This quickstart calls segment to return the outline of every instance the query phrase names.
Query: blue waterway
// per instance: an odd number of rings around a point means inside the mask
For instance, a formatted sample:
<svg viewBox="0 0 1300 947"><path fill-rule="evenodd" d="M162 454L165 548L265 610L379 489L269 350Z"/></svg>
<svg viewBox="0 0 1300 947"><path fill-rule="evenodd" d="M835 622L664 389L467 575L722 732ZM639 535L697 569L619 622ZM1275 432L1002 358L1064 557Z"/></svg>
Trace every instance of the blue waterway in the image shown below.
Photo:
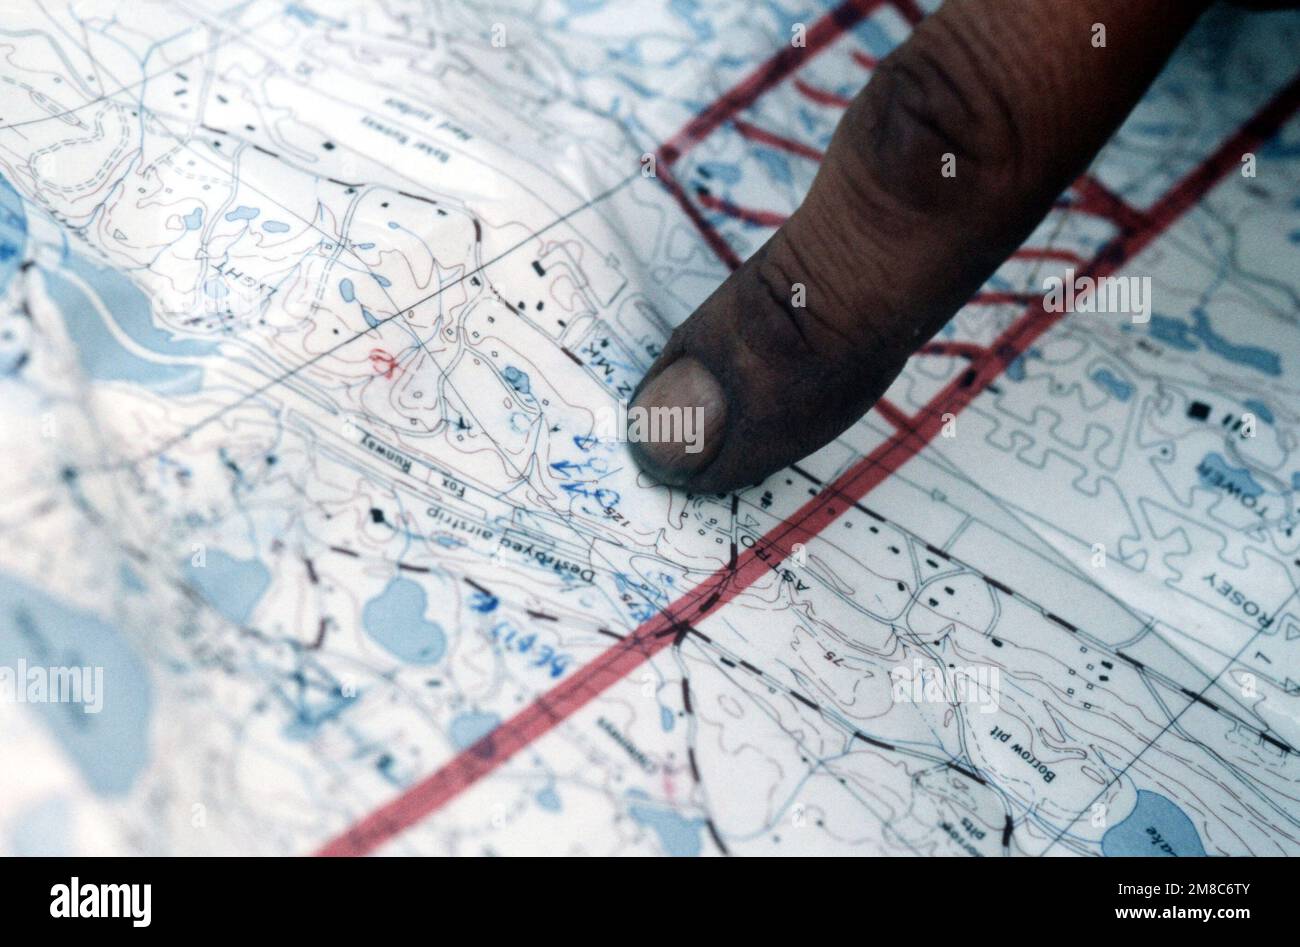
<svg viewBox="0 0 1300 947"><path fill-rule="evenodd" d="M138 574L125 562L120 566L119 573L119 582L125 590L135 593L143 593L147 589Z"/></svg>
<svg viewBox="0 0 1300 947"><path fill-rule="evenodd" d="M1121 822L1110 828L1102 838L1103 855L1124 857L1144 855L1172 857L1205 856L1204 848L1192 822L1180 808L1164 796L1154 792L1139 789L1134 810ZM1163 845L1168 845L1173 853L1163 850Z"/></svg>
<svg viewBox="0 0 1300 947"><path fill-rule="evenodd" d="M1230 466L1220 454L1212 452L1206 456L1198 467L1198 475L1203 485L1214 489L1233 488L1243 496L1258 497L1264 493L1264 489L1253 477L1248 469Z"/></svg>
<svg viewBox="0 0 1300 947"><path fill-rule="evenodd" d="M259 209L241 205L236 208L225 215L225 219L230 222L239 221L250 221L256 218L260 213Z"/></svg>
<svg viewBox="0 0 1300 947"><path fill-rule="evenodd" d="M319 22L320 18L318 14L296 3L290 3L285 8L285 14L292 17L309 26L314 26Z"/></svg>
<svg viewBox="0 0 1300 947"><path fill-rule="evenodd" d="M1266 423L1273 424L1275 419L1271 410L1266 404L1254 399L1247 399L1244 403L1247 410L1253 412L1258 417Z"/></svg>
<svg viewBox="0 0 1300 947"><path fill-rule="evenodd" d="M95 291L120 327L134 343L149 351L172 356L206 356L216 349L215 342L177 338L169 331L154 324L150 302L144 292L126 275L112 268L97 266L78 256L70 256L64 262L63 266L79 277Z"/></svg>
<svg viewBox="0 0 1300 947"><path fill-rule="evenodd" d="M27 217L22 208L22 200L5 179L0 175L0 295L4 292L22 264L23 249L27 242ZM15 333L6 330L0 338L0 376L11 375L20 368L27 357L27 348L17 337Z"/></svg>
<svg viewBox="0 0 1300 947"><path fill-rule="evenodd" d="M283 222L274 220L268 220L263 223L263 230L269 233L281 233L288 232L290 228L289 225Z"/></svg>
<svg viewBox="0 0 1300 947"><path fill-rule="evenodd" d="M882 58L894 49L898 43L878 18L868 17L859 21L852 31L859 40L866 46L869 53L878 58Z"/></svg>
<svg viewBox="0 0 1300 947"><path fill-rule="evenodd" d="M202 207L196 207L188 214L182 218L187 230L193 231L199 229L202 225L204 213Z"/></svg>
<svg viewBox="0 0 1300 947"><path fill-rule="evenodd" d="M705 823L700 819L687 819L671 809L649 801L648 797L640 790L631 790L628 795L633 801L629 807L629 812L637 823L654 831L667 854L677 857L689 857L701 855L702 847L702 831Z"/></svg>
<svg viewBox="0 0 1300 947"><path fill-rule="evenodd" d="M346 303L352 303L356 300L353 281L349 278L345 278L340 281L339 286L340 295Z"/></svg>
<svg viewBox="0 0 1300 947"><path fill-rule="evenodd" d="M793 186L793 174L790 162L784 155L770 148L759 146L754 152L754 158L759 164L763 165L768 175L778 183L788 186Z"/></svg>
<svg viewBox="0 0 1300 947"><path fill-rule="evenodd" d="M1026 359L1041 357L1039 351L1035 348L1030 348L1024 355L1018 356L1009 363L1006 368L1004 374L1011 380L1017 382L1023 381L1026 376Z"/></svg>
<svg viewBox="0 0 1300 947"><path fill-rule="evenodd" d="M1148 325L1148 333L1159 341L1172 347L1187 351L1195 351L1197 347L1194 341L1188 337L1190 330L1187 324L1177 319L1157 314L1153 314Z"/></svg>
<svg viewBox="0 0 1300 947"><path fill-rule="evenodd" d="M739 183L742 177L740 169L734 162L718 162L702 162L699 167L700 173L711 181L712 183L733 186Z"/></svg>
<svg viewBox="0 0 1300 947"><path fill-rule="evenodd" d="M401 576L393 578L381 593L367 602L363 610L363 623L366 631L374 641L398 658L410 664L424 665L436 663L445 653L446 639L442 626L425 618L427 598L423 587L413 580Z"/></svg>
<svg viewBox="0 0 1300 947"><path fill-rule="evenodd" d="M128 350L118 342L84 293L56 269L43 272L51 295L62 313L84 369L91 378L101 381L131 381L165 393L182 394L198 390L203 371L195 366L162 364ZM69 256L62 267L79 277L95 292L120 329L141 349L160 355L188 357L208 355L216 349L216 342L180 339L154 325L149 301L142 291L123 274L105 267L98 267L79 257Z"/></svg>
<svg viewBox="0 0 1300 947"><path fill-rule="evenodd" d="M192 560L187 560L184 567L188 581L195 586L219 614L235 624L245 625L271 582L271 574L259 559L237 559L218 549L209 549L206 553L204 566L195 567Z"/></svg>
<svg viewBox="0 0 1300 947"><path fill-rule="evenodd" d="M535 799L539 806L548 811L560 811L562 807L560 799L556 791L553 786L548 786L541 790L536 794Z"/></svg>
<svg viewBox="0 0 1300 947"><path fill-rule="evenodd" d="M152 702L151 685L146 667L116 629L93 614L74 609L6 573L0 571L0 664L16 671L20 658L30 666L103 667L102 709L96 714L84 713L81 705L66 703L33 703L25 705L49 727L94 791L108 796L126 793L149 760L149 722ZM21 761L10 758L6 765L21 768Z"/></svg>
<svg viewBox="0 0 1300 947"><path fill-rule="evenodd" d="M49 796L41 799L10 820L9 846L11 855L22 857L71 857L77 855L69 831L74 824L72 810L67 798L60 796Z"/></svg>
<svg viewBox="0 0 1300 947"><path fill-rule="evenodd" d="M528 374L513 366L507 366L502 373L505 380L513 389L522 394L531 394L531 383Z"/></svg>
<svg viewBox="0 0 1300 947"><path fill-rule="evenodd" d="M340 689L324 694L315 693L309 688L299 688L288 698L293 707L293 718L286 723L283 733L287 740L306 741L316 738L323 725L340 717L346 709L357 700L357 696L346 694Z"/></svg>
<svg viewBox="0 0 1300 947"><path fill-rule="evenodd" d="M700 13L703 6L701 0L670 0L669 6L673 13L687 24L694 33L698 41L705 42L713 38L714 30L708 19Z"/></svg>
<svg viewBox="0 0 1300 947"><path fill-rule="evenodd" d="M1190 325L1181 319L1160 315L1153 315L1148 325L1148 334L1167 345L1185 351L1194 351L1201 345L1211 352L1230 362L1247 366L1267 375L1278 376L1282 375L1281 360L1279 354L1270 350L1255 346L1234 343L1214 331L1204 310L1197 309L1192 314L1194 322Z"/></svg>
<svg viewBox="0 0 1300 947"><path fill-rule="evenodd" d="M27 225L22 200L6 179L0 175L0 294L4 291L21 265L27 234Z"/></svg>
<svg viewBox="0 0 1300 947"><path fill-rule="evenodd" d="M450 737L454 745L459 749L465 749L473 745L494 730L500 723L499 716L490 712L470 711L461 714L454 718L450 726Z"/></svg>
<svg viewBox="0 0 1300 947"><path fill-rule="evenodd" d="M1094 382L1120 401L1125 402L1132 396L1134 389L1132 384L1120 378L1106 368L1097 368L1090 377Z"/></svg>

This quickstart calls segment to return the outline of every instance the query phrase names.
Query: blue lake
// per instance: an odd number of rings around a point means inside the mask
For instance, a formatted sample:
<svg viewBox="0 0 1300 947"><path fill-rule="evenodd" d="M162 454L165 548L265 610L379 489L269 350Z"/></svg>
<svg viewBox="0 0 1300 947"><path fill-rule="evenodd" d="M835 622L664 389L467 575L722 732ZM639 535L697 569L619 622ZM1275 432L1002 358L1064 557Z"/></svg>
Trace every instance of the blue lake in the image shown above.
<svg viewBox="0 0 1300 947"><path fill-rule="evenodd" d="M651 801L642 791L635 790L628 792L632 801L629 806L629 811L635 821L655 833L667 854L676 857L693 857L701 854L704 823L702 819L687 819L676 812Z"/></svg>
<svg viewBox="0 0 1300 947"><path fill-rule="evenodd" d="M1223 488L1246 497L1260 497L1265 491L1248 469L1232 466L1217 452L1208 453L1196 469L1202 485L1211 488Z"/></svg>
<svg viewBox="0 0 1300 947"><path fill-rule="evenodd" d="M450 727L450 736L453 743L458 749L465 749L473 745L493 731L500 723L500 717L494 713L479 711L470 711L461 714L454 718Z"/></svg>
<svg viewBox="0 0 1300 947"><path fill-rule="evenodd" d="M47 725L94 791L106 795L125 794L149 760L149 724L152 703L151 684L146 667L118 630L93 614L74 609L9 574L0 571L0 665L16 670L21 659L30 667L87 667L103 669L102 707L98 713L88 713L77 703L28 703L23 705ZM10 759L9 765L21 766L21 761Z"/></svg>
<svg viewBox="0 0 1300 947"><path fill-rule="evenodd" d="M367 602L363 610L363 623L366 631L373 640L395 656L407 663L423 665L436 663L445 654L446 638L440 625L425 618L427 598L423 587L413 580L399 576L393 579L381 593Z"/></svg>
<svg viewBox="0 0 1300 947"><path fill-rule="evenodd" d="M1093 382L1105 390L1118 400L1124 402L1128 401L1134 392L1134 388L1132 384L1116 375L1108 369L1103 367L1095 370L1090 377Z"/></svg>
<svg viewBox="0 0 1300 947"><path fill-rule="evenodd" d="M195 566L192 560L187 560L184 567L187 580L196 587L213 608L230 622L240 625L246 625L256 605L271 583L271 575L259 559L239 560L218 549L210 549L206 551L204 566Z"/></svg>
<svg viewBox="0 0 1300 947"><path fill-rule="evenodd" d="M1205 856L1204 848L1192 822L1178 806L1162 795L1151 791L1138 790L1135 808L1125 819L1110 828L1103 836L1102 849L1106 856L1153 856L1174 857Z"/></svg>
<svg viewBox="0 0 1300 947"><path fill-rule="evenodd" d="M21 198L5 178L0 175L0 294L4 291L21 265L27 237L27 226L23 204Z"/></svg>
<svg viewBox="0 0 1300 947"><path fill-rule="evenodd" d="M43 271L50 294L60 309L85 371L91 378L101 381L131 381L168 394L192 393L199 388L202 369L196 366L167 364L129 350L120 344L82 290L56 270ZM83 259L72 255L62 265L90 286L123 333L147 353L177 357L203 357L215 351L217 343L179 338L154 325L149 299L129 278L115 271L95 266Z"/></svg>

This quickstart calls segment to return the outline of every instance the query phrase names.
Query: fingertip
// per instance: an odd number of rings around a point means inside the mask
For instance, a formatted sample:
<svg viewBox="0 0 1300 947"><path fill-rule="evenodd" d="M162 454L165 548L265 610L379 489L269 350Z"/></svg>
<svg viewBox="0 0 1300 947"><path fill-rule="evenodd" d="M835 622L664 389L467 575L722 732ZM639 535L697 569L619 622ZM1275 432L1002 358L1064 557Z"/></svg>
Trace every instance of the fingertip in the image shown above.
<svg viewBox="0 0 1300 947"><path fill-rule="evenodd" d="M721 450L726 428L727 400L723 388L713 373L696 358L683 356L652 376L639 387L628 410L628 427L625 433L633 459L642 470L660 483L675 486L686 486L716 459Z"/></svg>

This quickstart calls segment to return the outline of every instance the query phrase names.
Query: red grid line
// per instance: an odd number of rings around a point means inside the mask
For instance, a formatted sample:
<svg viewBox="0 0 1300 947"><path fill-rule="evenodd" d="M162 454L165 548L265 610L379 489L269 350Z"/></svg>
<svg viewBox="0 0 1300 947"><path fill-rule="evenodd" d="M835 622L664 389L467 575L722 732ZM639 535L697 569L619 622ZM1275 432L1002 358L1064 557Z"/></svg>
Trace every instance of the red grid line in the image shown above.
<svg viewBox="0 0 1300 947"><path fill-rule="evenodd" d="M732 120L732 126L746 139L770 146L814 161L819 162L825 157L823 152L804 143L778 135L755 125L737 118Z"/></svg>
<svg viewBox="0 0 1300 947"><path fill-rule="evenodd" d="M1027 305L1033 302L1036 298L1033 294L1018 292L996 291L978 293L969 300L967 305Z"/></svg>
<svg viewBox="0 0 1300 947"><path fill-rule="evenodd" d="M1086 266L1088 261L1075 252L1064 248L1038 248L1026 247L1017 251L1012 255L1012 259L1035 260L1065 262L1075 266Z"/></svg>
<svg viewBox="0 0 1300 947"><path fill-rule="evenodd" d="M787 219L787 215L777 212L747 208L709 193L697 194L698 202L705 208L723 213L734 218L753 225L776 228L781 226Z"/></svg>
<svg viewBox="0 0 1300 947"><path fill-rule="evenodd" d="M829 91L814 87L800 79L795 79L794 84L795 88L806 98L820 105L834 108L845 109L851 104L852 99Z"/></svg>
<svg viewBox="0 0 1300 947"><path fill-rule="evenodd" d="M739 268L742 261L722 236L705 218L672 172L673 163L711 133L750 107L759 97L785 80L872 12L885 4L886 0L845 0L816 22L807 32L804 45L784 48L698 115L657 150L657 178L678 204L718 257L733 271Z"/></svg>
<svg viewBox="0 0 1300 947"><path fill-rule="evenodd" d="M988 355L988 350L984 347L974 343L949 340L936 340L928 343L918 350L919 354L961 357L969 359L983 358Z"/></svg>
<svg viewBox="0 0 1300 947"><path fill-rule="evenodd" d="M733 271L739 268L742 261L719 231L706 220L695 202L691 201L684 189L673 174L667 162L660 161L656 177L675 199L688 218L695 226L715 254Z"/></svg>
<svg viewBox="0 0 1300 947"><path fill-rule="evenodd" d="M1147 226L1148 222L1144 214L1117 195L1090 174L1085 174L1074 183L1075 199L1071 201L1066 201L1064 206L1107 219L1125 231L1134 232Z"/></svg>
<svg viewBox="0 0 1300 947"><path fill-rule="evenodd" d="M879 65L879 60L874 56L856 50L851 53L852 60L865 69L870 70L874 70Z"/></svg>
<svg viewBox="0 0 1300 947"><path fill-rule="evenodd" d="M660 147L659 154L670 164L701 140L754 103L763 94L786 79L877 8L884 5L885 0L845 0L815 23L807 32L804 46L784 48L688 123L685 127Z"/></svg>
<svg viewBox="0 0 1300 947"><path fill-rule="evenodd" d="M958 414L1017 357L1064 315L1045 311L1040 301L1012 324L988 350L974 357L969 368L940 392L905 428L857 462L737 559L733 568L719 570L568 678L426 778L343 832L319 851L320 855L356 855L369 853L433 813L583 708L586 704L691 630L690 623L728 603L757 580L770 574L770 562L783 560L794 543L807 542L923 449L940 431L946 414ZM1098 278L1114 272L1150 245L1237 165L1242 153L1259 148L1300 106L1300 80L1297 76L1247 124L1161 198L1145 215L1146 225L1107 244L1088 268L1086 274Z"/></svg>
<svg viewBox="0 0 1300 947"><path fill-rule="evenodd" d="M886 399L880 398L873 407L886 421L899 430L911 430L913 421L897 406Z"/></svg>
<svg viewBox="0 0 1300 947"><path fill-rule="evenodd" d="M914 0L893 0L893 5L898 11L907 21L912 28L916 27L925 18L925 14Z"/></svg>

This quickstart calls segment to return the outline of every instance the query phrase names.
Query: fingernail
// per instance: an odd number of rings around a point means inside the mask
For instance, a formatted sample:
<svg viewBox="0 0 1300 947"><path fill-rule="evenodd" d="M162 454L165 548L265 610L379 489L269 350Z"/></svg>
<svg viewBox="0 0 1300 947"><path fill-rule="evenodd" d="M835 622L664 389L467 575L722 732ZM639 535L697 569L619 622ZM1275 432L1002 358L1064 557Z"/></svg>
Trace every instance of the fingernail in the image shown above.
<svg viewBox="0 0 1300 947"><path fill-rule="evenodd" d="M694 358L681 357L660 373L640 391L629 408L627 436L632 454L639 466L660 482L675 485L683 484L695 473L707 466L719 453L727 409L723 389L710 371Z"/></svg>

